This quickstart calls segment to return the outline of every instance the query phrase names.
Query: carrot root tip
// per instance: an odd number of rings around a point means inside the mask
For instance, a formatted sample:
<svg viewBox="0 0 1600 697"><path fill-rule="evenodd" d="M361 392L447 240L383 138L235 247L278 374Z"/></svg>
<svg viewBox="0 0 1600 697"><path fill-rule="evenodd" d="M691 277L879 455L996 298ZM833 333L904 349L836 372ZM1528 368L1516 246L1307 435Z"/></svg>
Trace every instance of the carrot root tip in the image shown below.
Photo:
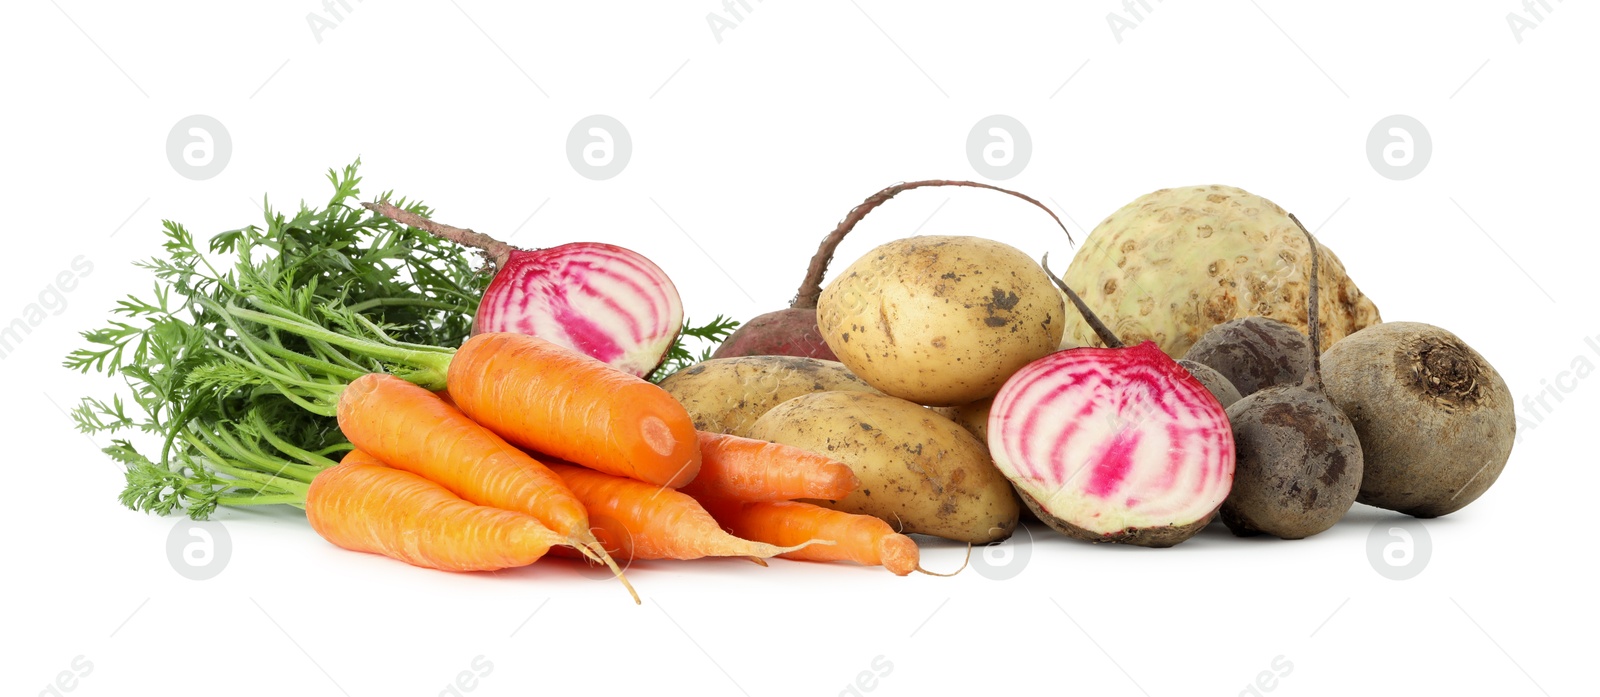
<svg viewBox="0 0 1600 697"><path fill-rule="evenodd" d="M967 547L967 553L962 565L954 571L947 573L941 573L929 571L922 567L919 562L915 569L918 572L927 575L939 577L952 577L962 572L970 563L972 545L969 543Z"/></svg>

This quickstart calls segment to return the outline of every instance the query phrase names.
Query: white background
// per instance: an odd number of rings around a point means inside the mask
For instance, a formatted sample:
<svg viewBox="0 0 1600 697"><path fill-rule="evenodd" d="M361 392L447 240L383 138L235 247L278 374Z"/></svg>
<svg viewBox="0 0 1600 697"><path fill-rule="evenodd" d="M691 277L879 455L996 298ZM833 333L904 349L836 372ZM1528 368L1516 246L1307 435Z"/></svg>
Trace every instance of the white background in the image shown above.
<svg viewBox="0 0 1600 697"><path fill-rule="evenodd" d="M7 245L0 323L19 317L82 254L94 268L4 359L5 499L4 694L41 695L80 656L93 667L61 694L439 695L480 655L494 666L466 695L681 692L710 695L842 695L876 660L893 666L859 695L987 693L1025 687L1089 695L1240 695L1277 660L1293 667L1255 694L1577 694L1591 689L1593 595L1590 496L1598 484L1592 434L1600 386L1567 370L1598 363L1594 241L1596 8L1558 1L1538 19L1511 0L1412 3L1154 2L1136 18L1118 2L997 2L958 8L881 0L752 3L739 21L714 0L656 3L355 2L339 21L313 0L268 3L25 1L8 3L0 51ZM765 570L739 560L635 565L643 606L563 560L498 575L450 575L338 550L317 538L294 509L221 513L233 554L219 577L191 582L173 571L165 549L175 523L119 507L120 472L62 411L111 384L58 367L80 331L101 323L115 298L150 287L130 261L156 253L163 217L206 234L254 222L262 193L281 203L325 198L324 170L363 157L368 196L389 188L428 201L442 219L535 247L582 239L619 243L650 255L676 279L691 317L750 316L788 303L817 240L858 200L895 180L979 177L965 154L968 129L988 114L1013 115L1032 135L1031 163L1007 183L1059 207L1078 235L1133 197L1164 186L1224 182L1267 196L1313 225L1386 318L1426 321L1455 331L1498 366L1520 403L1522 436L1499 483L1466 511L1424 524L1432 556L1413 580L1387 580L1368 558L1368 533L1409 519L1360 506L1336 529L1305 541L1236 540L1219 526L1169 551L1083 545L1041 528L992 554L989 567L1026 563L1013 579L894 577L880 569L778 562ZM911 234L980 234L1065 260L1072 250L1037 210L986 191L909 192L874 213L840 249L841 266L876 244ZM581 178L564 153L569 128L587 114L613 115L632 134L633 158L617 178ZM1432 160L1417 178L1383 178L1365 154L1369 129L1388 114L1412 115L1432 134ZM233 155L217 177L185 179L165 157L168 130L189 114L211 115L227 128ZM930 541L923 556L931 569L959 566L962 548ZM1506 17L1514 11L1529 24L1518 39ZM737 25L715 37L708 13ZM308 13L337 25L315 36Z"/></svg>

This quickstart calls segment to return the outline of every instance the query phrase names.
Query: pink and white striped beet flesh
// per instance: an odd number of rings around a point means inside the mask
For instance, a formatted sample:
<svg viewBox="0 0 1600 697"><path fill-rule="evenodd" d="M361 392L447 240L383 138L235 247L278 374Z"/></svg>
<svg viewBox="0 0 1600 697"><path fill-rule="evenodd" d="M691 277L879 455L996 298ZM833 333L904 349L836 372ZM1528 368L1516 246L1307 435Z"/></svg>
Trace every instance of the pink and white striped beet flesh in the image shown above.
<svg viewBox="0 0 1600 697"><path fill-rule="evenodd" d="M605 243L583 242L542 249L512 251L483 294L474 323L474 333L513 332L532 335L575 350L637 376L646 376L660 364L682 327L683 307L675 286L660 268L637 252Z"/></svg>
<svg viewBox="0 0 1600 697"><path fill-rule="evenodd" d="M994 400L988 423L988 442L996 464L1041 519L1066 534L1084 539L1162 547L1178 543L1197 532L1212 518L1230 491L1235 463L1234 440L1224 408L1202 384L1148 340L1130 348L1074 348L1053 353L1023 367L1004 384Z"/></svg>

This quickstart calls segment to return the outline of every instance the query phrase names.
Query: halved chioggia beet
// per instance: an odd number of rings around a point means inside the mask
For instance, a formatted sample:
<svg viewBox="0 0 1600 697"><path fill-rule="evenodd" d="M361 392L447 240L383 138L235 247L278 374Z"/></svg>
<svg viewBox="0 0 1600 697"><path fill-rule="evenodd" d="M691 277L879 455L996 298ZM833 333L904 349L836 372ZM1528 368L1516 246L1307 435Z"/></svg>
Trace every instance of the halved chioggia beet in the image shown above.
<svg viewBox="0 0 1600 697"><path fill-rule="evenodd" d="M1150 340L1127 348L1083 305L1080 297L1045 268L1101 337L1107 348L1081 347L1055 352L1023 367L1006 382L994 399L988 423L988 442L996 465L1011 481L1028 507L1044 522L1064 534L1089 541L1168 547L1191 537L1213 519L1231 489L1235 460L1234 440L1224 408L1206 387Z"/></svg>
<svg viewBox="0 0 1600 697"><path fill-rule="evenodd" d="M522 250L478 232L441 224L383 202L363 204L370 210L439 237L483 251L496 273L479 302L472 333L511 332L535 336L590 356L635 376L644 377L661 364L681 329L684 316L681 299L672 281L657 265L636 252L614 245L595 242L576 242L538 250Z"/></svg>

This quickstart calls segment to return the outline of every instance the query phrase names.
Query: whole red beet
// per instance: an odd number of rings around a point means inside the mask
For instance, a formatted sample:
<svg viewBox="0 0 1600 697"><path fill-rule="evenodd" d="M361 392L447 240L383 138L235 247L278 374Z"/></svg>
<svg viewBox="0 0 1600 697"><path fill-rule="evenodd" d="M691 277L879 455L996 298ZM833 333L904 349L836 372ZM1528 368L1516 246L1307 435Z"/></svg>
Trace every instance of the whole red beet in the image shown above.
<svg viewBox="0 0 1600 697"><path fill-rule="evenodd" d="M717 348L712 356L722 358L755 355L784 355L839 360L823 339L817 324L816 309L822 290L822 282L837 247L858 222L874 209L899 193L910 189L938 186L955 186L988 189L1021 198L1045 210L1060 224L1060 219L1039 201L1018 192L978 182L955 180L923 180L896 184L881 190L853 208L823 240L810 263L805 277L790 307L760 315L746 322Z"/></svg>

